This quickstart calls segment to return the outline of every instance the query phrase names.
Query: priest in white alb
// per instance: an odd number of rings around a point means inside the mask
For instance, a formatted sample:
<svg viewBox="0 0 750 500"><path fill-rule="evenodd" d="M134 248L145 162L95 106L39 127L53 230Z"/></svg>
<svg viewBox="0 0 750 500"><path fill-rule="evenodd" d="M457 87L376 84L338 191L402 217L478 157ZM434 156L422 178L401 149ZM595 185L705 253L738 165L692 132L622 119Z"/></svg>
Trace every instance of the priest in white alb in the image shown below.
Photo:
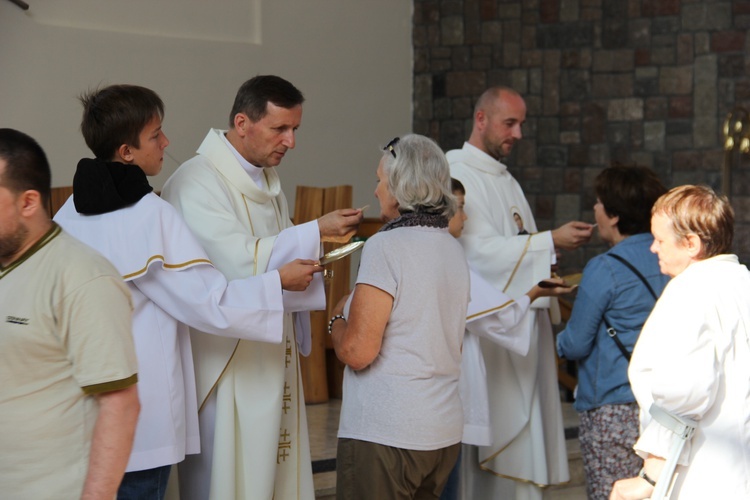
<svg viewBox="0 0 750 500"><path fill-rule="evenodd" d="M500 160L509 155L514 145L521 137L521 127L526 118L526 107L523 98L511 88L495 87L487 90L479 99L475 108L472 134L462 149L447 152L452 176L464 184L466 192L465 210L468 218L461 240L470 266L494 287L512 297L521 297L536 283L551 276L551 266L556 263L555 248L573 249L590 240L593 226L582 222L570 222L552 231L538 232L532 212L521 188ZM568 481L569 477L554 352L554 342L549 312L556 309L556 301L540 297L531 306L531 311L522 318L516 328L528 330L529 352L524 356L489 342L481 344L487 374L492 445L478 448L478 467L487 474L473 475L470 483L463 486L464 498L542 498L543 487Z"/></svg>
<svg viewBox="0 0 750 500"><path fill-rule="evenodd" d="M224 339L192 331L200 411L201 455L188 458L179 468L181 499L314 499L308 435L298 356L310 352L309 310L325 309L324 285L319 274L305 292L284 293L285 318L282 345ZM230 116L229 131L211 129L198 150L198 155L184 163L165 184L162 196L176 207L205 249L213 264L229 279L261 274L295 258L319 259L321 238L352 235L363 218L361 210L347 209L328 213L319 219L295 227L291 222L287 204L276 169L287 151L295 146L295 133L301 121L303 96L292 84L277 76L257 76L244 83L238 91Z"/></svg>

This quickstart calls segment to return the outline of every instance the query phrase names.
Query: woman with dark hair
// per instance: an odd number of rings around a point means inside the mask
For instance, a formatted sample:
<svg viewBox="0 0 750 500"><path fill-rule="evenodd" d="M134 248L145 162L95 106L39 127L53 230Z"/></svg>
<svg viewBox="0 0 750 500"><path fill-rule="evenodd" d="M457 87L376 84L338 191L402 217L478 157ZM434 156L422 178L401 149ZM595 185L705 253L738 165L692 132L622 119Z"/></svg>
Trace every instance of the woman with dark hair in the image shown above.
<svg viewBox="0 0 750 500"><path fill-rule="evenodd" d="M378 184L375 193L380 205L384 227L368 240L363 250L355 288L348 300L342 299L335 309L329 327L337 357L346 364L337 456L337 498L365 500L438 498L458 457L463 428L463 414L459 392L461 352L469 293L469 270L461 245L448 232L448 222L457 208L451 189L449 168L444 153L431 139L417 135L408 135L387 145L377 169Z"/></svg>
<svg viewBox="0 0 750 500"><path fill-rule="evenodd" d="M632 447L638 436L638 408L627 377L630 354L644 323L668 279L660 273L656 257L649 250L654 238L650 234L651 206L666 190L652 170L644 167L615 165L602 171L595 180L596 203L594 209L597 226L601 239L611 246L609 251L590 260L584 269L583 276L571 315L566 327L557 337L557 348L559 356L578 361L578 384L574 406L581 416L579 437L586 476L588 499L608 499L614 480L634 476L640 467L640 460L633 452Z"/></svg>
<svg viewBox="0 0 750 500"><path fill-rule="evenodd" d="M641 434L634 448L644 460L641 473L615 483L611 498L617 500L678 498L682 500L703 499L749 499L750 494L750 271L731 253L734 213L726 197L717 195L709 187L688 185L675 188L659 199L653 207L652 230L654 237L652 251L657 254L661 271L672 278L645 325L634 352L629 375L640 410ZM678 453L680 437L669 428L686 419L697 423L694 433ZM676 464L674 483L669 465Z"/></svg>

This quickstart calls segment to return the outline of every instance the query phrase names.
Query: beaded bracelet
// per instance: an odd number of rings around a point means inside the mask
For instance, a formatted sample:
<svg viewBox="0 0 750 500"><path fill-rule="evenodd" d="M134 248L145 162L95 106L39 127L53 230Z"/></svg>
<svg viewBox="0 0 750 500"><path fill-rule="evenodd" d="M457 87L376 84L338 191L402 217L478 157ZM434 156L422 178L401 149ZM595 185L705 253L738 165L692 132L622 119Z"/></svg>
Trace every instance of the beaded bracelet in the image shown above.
<svg viewBox="0 0 750 500"><path fill-rule="evenodd" d="M330 320L328 324L328 334L331 335L332 333L332 327L335 321L340 319L341 320L345 320L346 318L342 315L334 315Z"/></svg>

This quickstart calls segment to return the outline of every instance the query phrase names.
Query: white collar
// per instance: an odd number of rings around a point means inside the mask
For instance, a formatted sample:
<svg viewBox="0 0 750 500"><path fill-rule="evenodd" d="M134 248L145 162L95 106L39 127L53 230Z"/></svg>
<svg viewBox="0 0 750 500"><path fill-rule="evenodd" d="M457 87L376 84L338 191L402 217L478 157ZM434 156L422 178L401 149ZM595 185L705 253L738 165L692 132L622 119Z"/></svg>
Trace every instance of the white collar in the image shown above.
<svg viewBox="0 0 750 500"><path fill-rule="evenodd" d="M265 177L263 168L254 166L243 157L236 149L227 138L225 133L221 133L220 137L228 147L243 169L251 178L260 189L265 189L264 182Z"/></svg>

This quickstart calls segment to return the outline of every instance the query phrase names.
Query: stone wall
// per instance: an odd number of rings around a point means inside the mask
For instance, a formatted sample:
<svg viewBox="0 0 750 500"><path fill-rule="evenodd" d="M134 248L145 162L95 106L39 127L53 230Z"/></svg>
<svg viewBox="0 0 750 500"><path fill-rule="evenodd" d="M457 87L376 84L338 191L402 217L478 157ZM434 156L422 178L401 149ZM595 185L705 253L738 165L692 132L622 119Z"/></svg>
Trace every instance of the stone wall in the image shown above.
<svg viewBox="0 0 750 500"><path fill-rule="evenodd" d="M523 94L529 109L523 139L507 162L526 192L541 229L549 229L573 219L593 221L593 178L613 160L651 166L668 187L689 183L706 183L720 191L724 140L721 128L728 112L738 105L750 106L750 37L745 36L750 23L750 0L414 0L414 131L434 138L446 150L460 147L471 131L473 104L487 86L507 84ZM744 262L750 261L750 158L738 156L732 176L732 202L737 213L736 249ZM579 271L588 259L606 247L596 241L584 249L564 254L563 272Z"/></svg>

